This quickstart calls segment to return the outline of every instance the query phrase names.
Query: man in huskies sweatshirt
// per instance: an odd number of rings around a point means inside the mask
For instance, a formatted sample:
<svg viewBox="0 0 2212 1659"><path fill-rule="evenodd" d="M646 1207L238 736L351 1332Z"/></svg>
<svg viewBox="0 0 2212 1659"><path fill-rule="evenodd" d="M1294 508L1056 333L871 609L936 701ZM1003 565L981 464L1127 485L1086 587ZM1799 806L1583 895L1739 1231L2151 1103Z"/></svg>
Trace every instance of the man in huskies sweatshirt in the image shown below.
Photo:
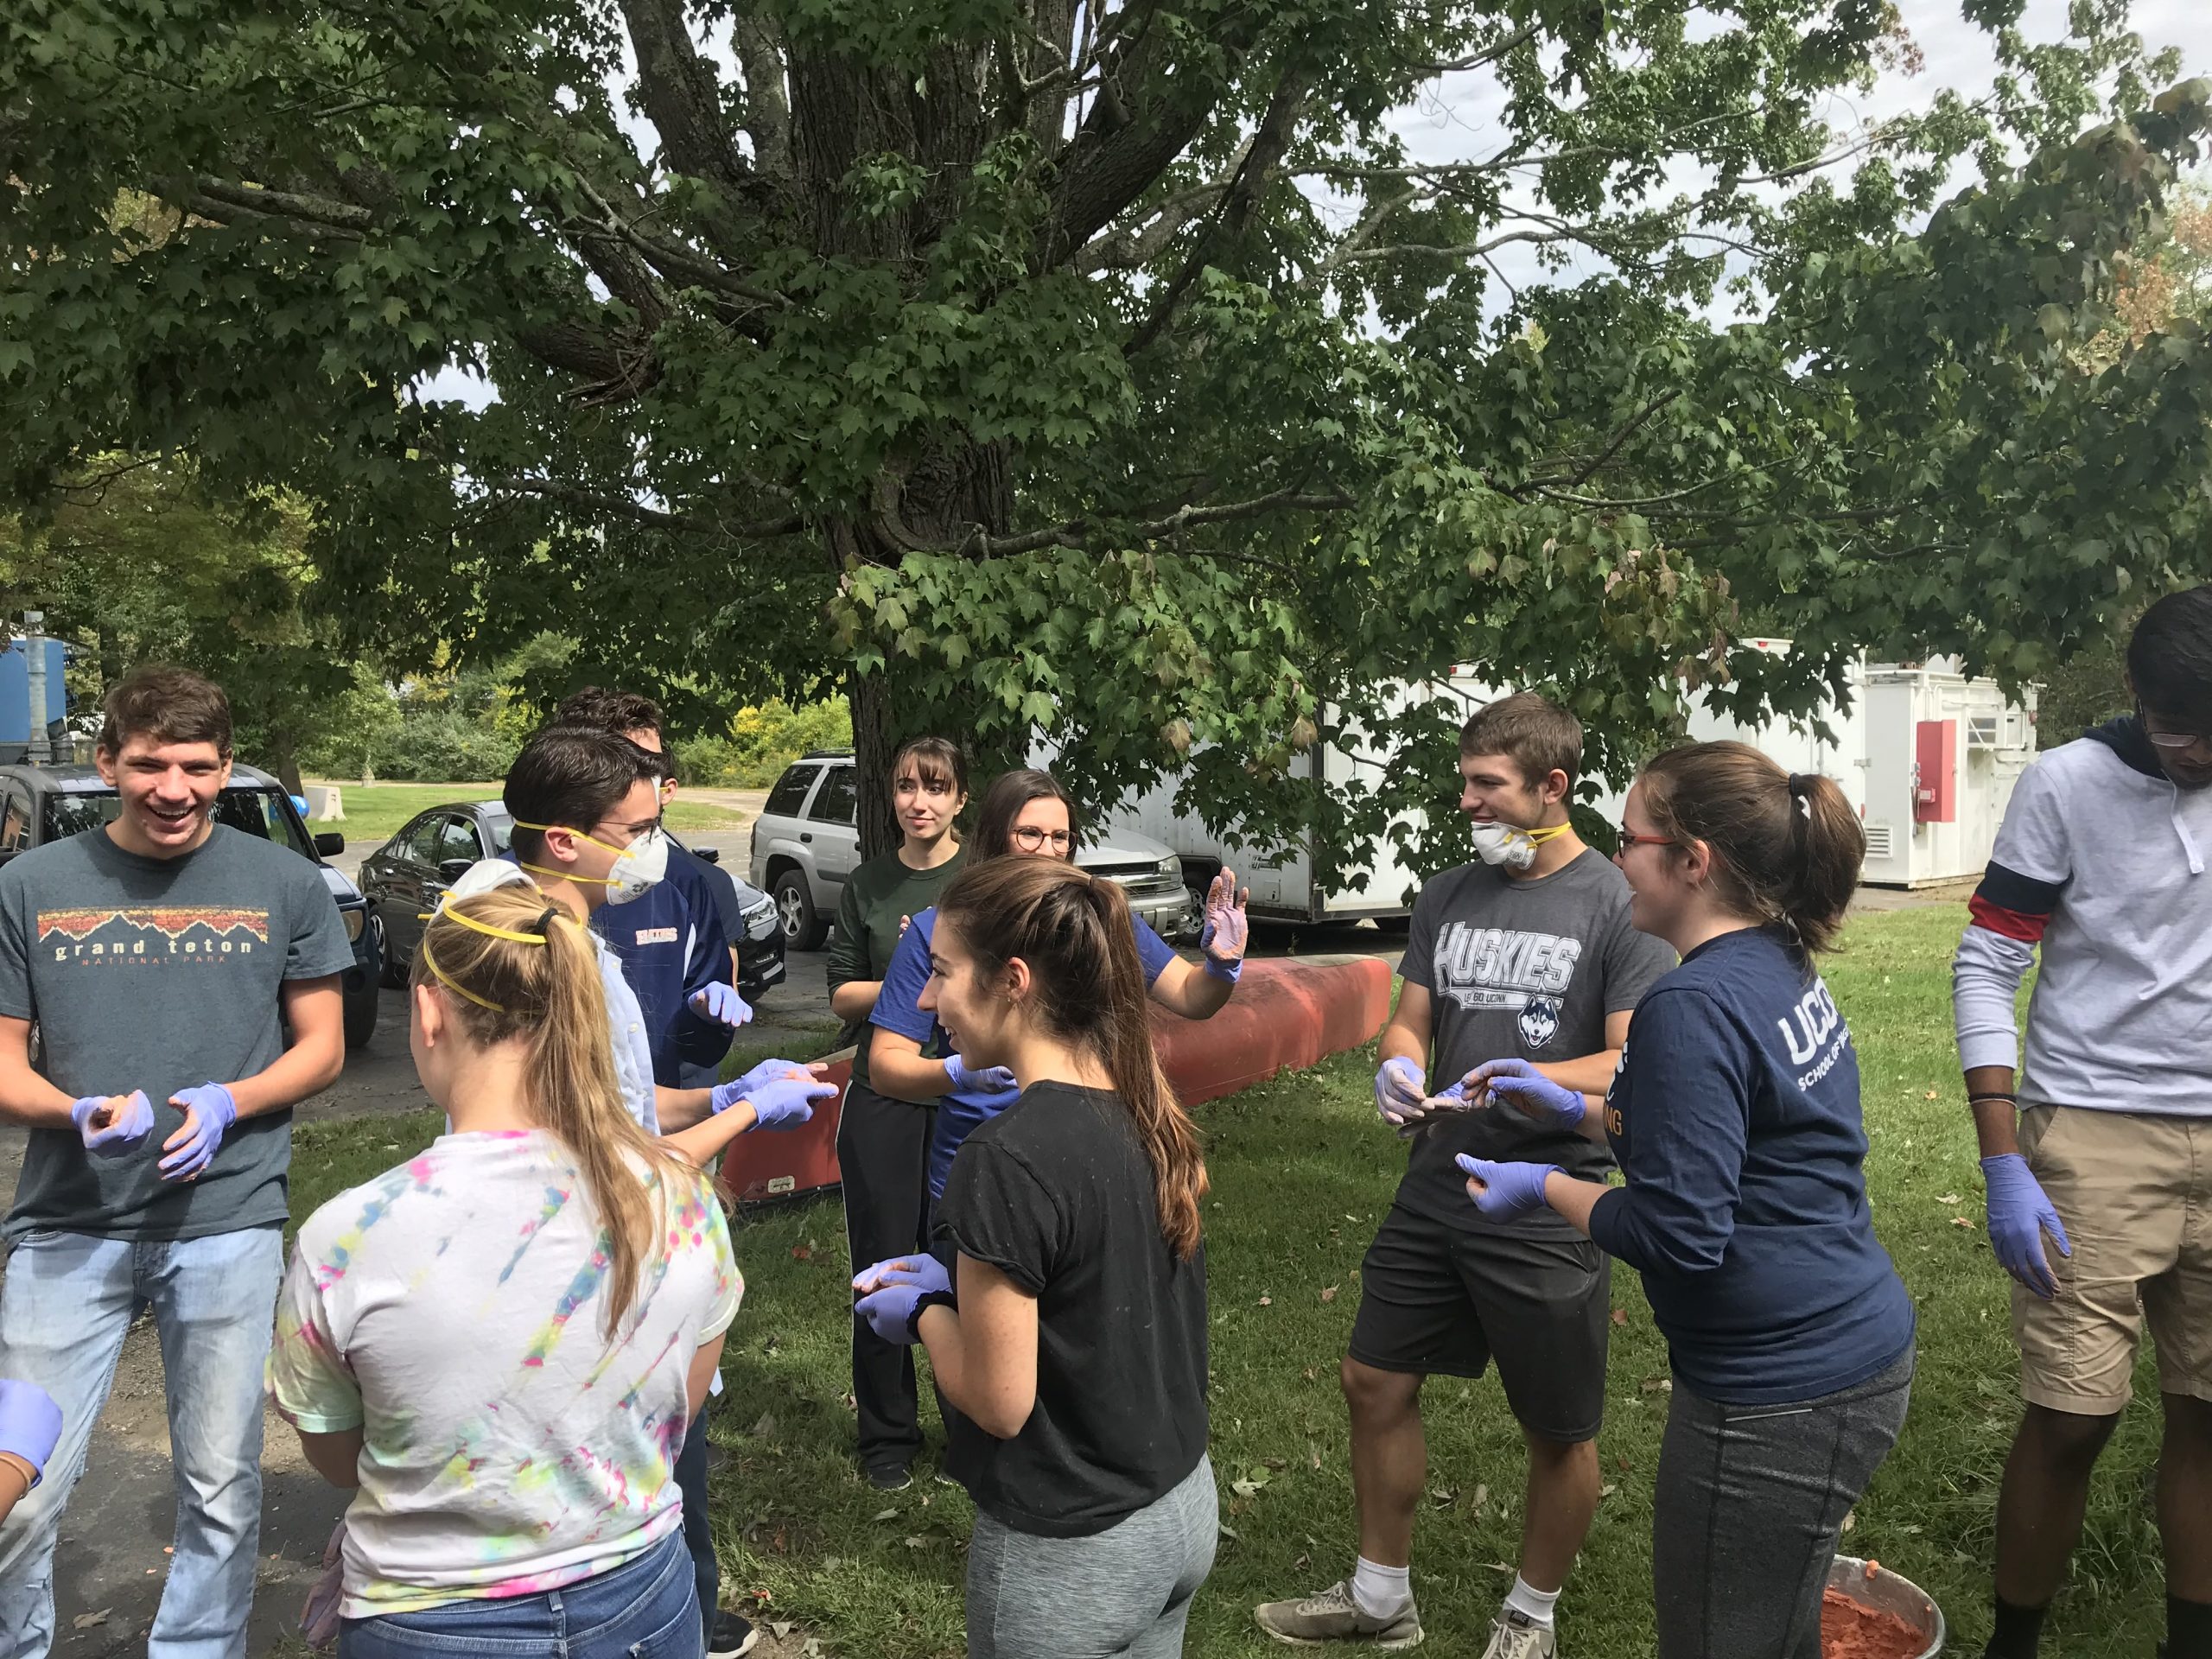
<svg viewBox="0 0 2212 1659"><path fill-rule="evenodd" d="M2137 711L2041 756L2018 781L1954 964L1958 1045L1986 1177L1988 1236L2014 1280L2013 1317L2026 1409L2005 1470L1996 1536L1995 1625L1986 1659L2034 1659L2043 1620L2079 1535L2092 1469L2127 1402L2141 1327L2147 1319L2156 1351L2165 1424L2156 1497L2168 1596L2167 1659L2212 1658L2212 586L2169 596L2148 610L2131 639L2126 667ZM2042 957L2020 1071L2014 996L2039 947Z"/></svg>

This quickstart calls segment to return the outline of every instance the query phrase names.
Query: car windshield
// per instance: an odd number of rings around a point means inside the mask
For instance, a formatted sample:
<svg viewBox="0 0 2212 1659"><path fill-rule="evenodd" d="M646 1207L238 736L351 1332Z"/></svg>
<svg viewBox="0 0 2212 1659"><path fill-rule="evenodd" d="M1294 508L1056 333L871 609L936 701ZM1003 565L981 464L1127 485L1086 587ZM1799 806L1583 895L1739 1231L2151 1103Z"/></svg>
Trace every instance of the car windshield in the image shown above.
<svg viewBox="0 0 2212 1659"><path fill-rule="evenodd" d="M216 821L236 830L276 842L310 859L316 857L311 844L283 798L274 791L250 787L226 789L218 797L214 815ZM120 798L112 791L58 793L47 798L45 840L57 840L112 823L120 811Z"/></svg>

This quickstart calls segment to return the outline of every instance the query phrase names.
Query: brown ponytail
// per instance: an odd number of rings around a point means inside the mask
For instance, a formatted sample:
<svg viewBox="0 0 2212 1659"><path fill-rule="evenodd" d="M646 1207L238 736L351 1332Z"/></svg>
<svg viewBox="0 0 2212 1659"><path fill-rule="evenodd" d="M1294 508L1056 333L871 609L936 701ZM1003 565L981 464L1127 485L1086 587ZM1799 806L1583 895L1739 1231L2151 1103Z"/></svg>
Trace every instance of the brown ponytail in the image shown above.
<svg viewBox="0 0 2212 1659"><path fill-rule="evenodd" d="M1713 880L1724 904L1746 919L1787 925L1808 952L1831 948L1857 886L1866 850L1863 827L1837 783L1821 774L1789 774L1770 757L1744 743L1731 741L1696 744L1672 750L1649 762L1641 775L1644 810L1659 832L1679 842L1703 842L1713 855Z"/></svg>
<svg viewBox="0 0 2212 1659"><path fill-rule="evenodd" d="M580 925L532 887L514 885L448 903L426 924L413 965L412 982L443 994L468 1041L485 1047L522 1038L529 1044L524 1109L574 1157L601 1220L609 1274L606 1333L611 1338L632 1306L644 1269L662 1253L664 1205L668 1196L703 1180L697 1172L667 1153L628 1113L613 1071L610 1022L595 954Z"/></svg>
<svg viewBox="0 0 2212 1659"><path fill-rule="evenodd" d="M939 925L953 925L988 978L1018 957L1031 969L1035 1014L1046 1032L1088 1050L1106 1067L1152 1166L1162 1237L1179 1258L1190 1260L1202 1238L1199 1202L1209 1186L1196 1126L1173 1092L1153 1046L1147 1009L1148 987L1137 951L1131 914L1121 887L1056 858L1000 858L969 866L951 883L940 903Z"/></svg>

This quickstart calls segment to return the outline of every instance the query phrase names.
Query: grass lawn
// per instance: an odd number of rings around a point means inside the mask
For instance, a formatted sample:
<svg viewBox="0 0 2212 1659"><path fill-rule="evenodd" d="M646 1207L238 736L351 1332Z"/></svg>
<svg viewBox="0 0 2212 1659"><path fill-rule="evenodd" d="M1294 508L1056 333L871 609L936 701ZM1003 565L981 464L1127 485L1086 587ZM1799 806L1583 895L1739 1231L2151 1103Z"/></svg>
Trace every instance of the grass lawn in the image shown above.
<svg viewBox="0 0 2212 1659"><path fill-rule="evenodd" d="M1200 1109L1215 1186L1208 1212L1212 1332L1212 1456L1223 1485L1225 1531L1217 1567L1194 1611L1186 1652L1209 1659L1281 1653L1251 1625L1254 1602L1318 1589L1349 1572L1355 1549L1345 1414L1335 1376L1357 1304L1359 1260L1402 1171L1403 1148L1373 1117L1370 1049ZM1982 1232L1982 1190L1952 1049L1948 963L1964 911L1948 907L1864 918L1826 970L1862 1057L1876 1224L1920 1306L1920 1369L1905 1435L1858 1511L1845 1548L1900 1570L1934 1593L1953 1623L1949 1652L1976 1652L1985 1634L1997 1477L2018 1411L2005 1280ZM757 1618L793 1620L848 1659L918 1659L962 1651L961 1573L972 1510L964 1493L927 1478L892 1497L867 1489L850 1465L847 1274L841 1213L834 1199L747 1216L734 1235L749 1290L723 1361L729 1391L712 1423L715 1439L736 1454L715 1483L726 1597L759 1597ZM1510 1577L1521 1519L1523 1455L1496 1382L1437 1379L1426 1395L1431 1478L1416 1536L1415 1577L1432 1652L1473 1653ZM1561 1607L1561 1644L1572 1655L1623 1659L1653 1652L1648 1569L1652 1481L1666 1404L1666 1355L1633 1273L1617 1266L1607 1422L1599 1444L1606 1497ZM2071 1583L2051 1618L2050 1649L2077 1659L2147 1659L2164 1628L2151 1498L2156 1409L2130 1412L2101 1464ZM396 1160L438 1129L427 1115L302 1128L295 1163L295 1213ZM2147 1361L2137 1392L2156 1399Z"/></svg>
<svg viewBox="0 0 2212 1659"><path fill-rule="evenodd" d="M345 817L334 823L311 823L311 829L340 830L352 846L365 852L381 845L418 812L442 804L496 798L501 791L499 783L457 784L378 784L365 787L339 780ZM725 830L743 822L740 815L722 808L679 798L667 812L668 825L679 836Z"/></svg>

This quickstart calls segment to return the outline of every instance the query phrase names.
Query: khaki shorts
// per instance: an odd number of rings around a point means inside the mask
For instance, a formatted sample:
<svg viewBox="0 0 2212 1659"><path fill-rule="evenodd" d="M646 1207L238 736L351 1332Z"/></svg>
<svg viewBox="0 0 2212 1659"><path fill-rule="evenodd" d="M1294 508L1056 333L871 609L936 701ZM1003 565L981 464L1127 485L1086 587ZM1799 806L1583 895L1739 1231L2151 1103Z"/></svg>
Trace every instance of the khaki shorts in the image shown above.
<svg viewBox="0 0 2212 1659"><path fill-rule="evenodd" d="M2161 1392L2212 1400L2212 1119L2030 1105L2021 1112L2021 1152L2063 1222L2073 1254L2064 1257L2047 1237L2044 1245L2059 1289L2050 1302L2015 1284L2012 1321L2022 1358L2022 1393L2033 1404L2079 1414L2113 1415L2127 1404L2141 1330L2146 1316L2157 1355Z"/></svg>

